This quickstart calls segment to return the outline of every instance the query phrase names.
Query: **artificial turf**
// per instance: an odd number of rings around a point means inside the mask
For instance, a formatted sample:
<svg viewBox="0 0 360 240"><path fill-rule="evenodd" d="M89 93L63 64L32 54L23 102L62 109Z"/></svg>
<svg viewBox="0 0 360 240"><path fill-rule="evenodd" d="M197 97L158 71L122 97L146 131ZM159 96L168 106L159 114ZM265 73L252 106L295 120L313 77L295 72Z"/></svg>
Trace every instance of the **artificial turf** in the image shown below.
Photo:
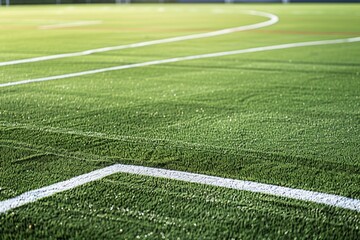
<svg viewBox="0 0 360 240"><path fill-rule="evenodd" d="M360 82L360 43L342 44L288 49L182 62L110 72L47 82L0 88L0 200L4 200L28 191L115 163L123 163L152 166L248 180L360 198ZM210 31L264 21L263 17L247 16L241 10L256 10L270 12L279 16L280 22L267 28L210 38L101 53L87 56L0 67L0 83L175 57L297 42L355 37L360 35L360 5L247 5L142 5L116 6L110 5L13 7L0 10L0 42L0 61L4 61L125 44ZM119 235L117 224L126 226L125 237L131 238L153 232L158 236L187 238L200 236L225 238L242 237L276 238L287 232L293 238L328 237L355 238L359 235L359 219L357 213L312 204L259 195L129 175L117 175L12 211L1 215L0 233L9 238L68 237L78 238L95 237L115 237ZM201 221L203 227L181 229L161 221L152 223L118 211L107 211L107 204L134 212L171 216L187 225ZM101 20L103 24L62 29L40 30L39 26L79 20ZM220 203L215 206L206 200L208 191L223 193L217 195ZM196 200L192 201L182 197L181 188L187 185L185 192L195 191ZM149 188L159 191L158 195L149 197ZM92 212L87 207L92 204L102 213ZM70 208L70 212L62 211L59 206ZM121 201L110 197L121 194ZM145 181L139 185L134 185L134 181ZM98 227L90 230L92 224Z"/></svg>
<svg viewBox="0 0 360 240"><path fill-rule="evenodd" d="M324 206L281 198L214 187L155 178L124 174L116 174L107 178L43 200L0 216L1 223L0 228L3 239L41 239L45 238L58 239L186 239L314 239L356 239L360 233L358 226L360 219L359 214L353 211L336 209Z"/></svg>

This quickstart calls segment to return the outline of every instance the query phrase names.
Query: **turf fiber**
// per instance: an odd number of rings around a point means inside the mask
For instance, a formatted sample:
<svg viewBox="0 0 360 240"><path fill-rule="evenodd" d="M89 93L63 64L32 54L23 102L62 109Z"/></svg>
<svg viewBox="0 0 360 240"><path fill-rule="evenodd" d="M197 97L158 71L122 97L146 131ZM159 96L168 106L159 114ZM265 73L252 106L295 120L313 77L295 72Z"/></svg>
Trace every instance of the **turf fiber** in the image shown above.
<svg viewBox="0 0 360 240"><path fill-rule="evenodd" d="M27 191L61 181L116 163L150 166L253 181L360 198L360 43L304 47L236 55L122 70L65 79L0 88L0 200L9 199ZM86 56L0 67L0 83L4 83L121 65L176 57L298 42L360 37L360 5L352 4L215 5L141 5L35 6L0 8L0 61L5 61L106 47L211 31L260 22L266 18L244 14L242 10L257 10L276 14L281 20L270 27L215 37L93 54ZM269 196L167 180L123 174L115 175L10 211L0 215L0 234L3 239L25 238L29 239L50 238L56 239L143 238L265 239L284 238L355 239L360 236L360 218L357 212L310 203ZM42 30L39 26L90 20L102 21L97 25Z"/></svg>

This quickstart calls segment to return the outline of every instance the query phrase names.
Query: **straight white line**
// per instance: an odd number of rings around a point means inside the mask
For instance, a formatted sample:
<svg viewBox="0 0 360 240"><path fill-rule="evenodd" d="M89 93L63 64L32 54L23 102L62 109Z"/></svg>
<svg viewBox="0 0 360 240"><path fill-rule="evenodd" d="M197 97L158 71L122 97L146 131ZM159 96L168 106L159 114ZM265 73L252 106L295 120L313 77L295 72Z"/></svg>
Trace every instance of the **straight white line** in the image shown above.
<svg viewBox="0 0 360 240"><path fill-rule="evenodd" d="M14 198L6 200L0 202L0 213L4 213L10 210L38 200L82 185L105 177L117 173L126 173L156 177L208 185L240 190L277 196L323 204L352 210L360 212L360 200L345 197L337 195L323 193L279 186L248 181L238 180L205 175L172 170L160 169L148 167L130 165L116 164L111 166L78 176L62 182L24 193Z"/></svg>
<svg viewBox="0 0 360 240"><path fill-rule="evenodd" d="M80 72L61 75L40 78L23 80L15 82L1 83L0 87L5 87L18 85L39 82L55 80L93 74L106 72L147 66L184 61L200 59L218 57L232 55L265 51L284 49L290 48L310 46L324 45L346 43L360 42L360 36L355 38L351 38L331 40L316 41L284 44L252 48L232 51L212 53L208 54L197 55L166 59L133 64L117 66L106 68L92 70Z"/></svg>
<svg viewBox="0 0 360 240"><path fill-rule="evenodd" d="M256 29L272 25L279 21L279 18L275 15L269 13L254 11L246 11L245 13L252 15L264 17L269 18L267 21L255 24L225 29L217 31L190 35L150 41L124 45L94 49L78 52L61 54L45 56L25 59L16 60L4 62L0 62L0 66L4 66L11 65L34 62L50 60L70 57L74 57L81 56L110 51L141 47L159 44L169 43L188 40L203 38L212 37L236 32Z"/></svg>
<svg viewBox="0 0 360 240"><path fill-rule="evenodd" d="M45 30L57 29L62 28L66 28L77 27L81 26L94 25L100 24L103 22L101 21L76 21L78 22L61 23L57 24L47 25L39 26L38 29Z"/></svg>

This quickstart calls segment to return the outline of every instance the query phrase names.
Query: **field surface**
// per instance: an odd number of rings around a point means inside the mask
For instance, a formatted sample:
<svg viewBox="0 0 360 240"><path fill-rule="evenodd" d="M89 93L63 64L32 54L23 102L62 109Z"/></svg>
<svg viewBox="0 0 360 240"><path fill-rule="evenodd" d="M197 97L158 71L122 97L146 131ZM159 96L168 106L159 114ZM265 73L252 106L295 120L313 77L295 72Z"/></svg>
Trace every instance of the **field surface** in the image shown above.
<svg viewBox="0 0 360 240"><path fill-rule="evenodd" d="M0 209L5 201L25 193L115 164L123 164L168 169L338 195L353 199L360 199L360 41L360 4L303 5L269 5L155 5L92 5L36 6L0 8ZM1 239L207 239L360 239L360 211L284 197L135 174L116 173L106 177L22 206L0 213L0 233ZM206 32L252 25L249 29L239 29L213 36L204 36ZM315 41L319 43L294 47L283 45ZM180 39L174 37L194 35L199 37ZM150 42L162 39L173 39L166 42ZM203 56L210 53L221 53L211 57ZM267 26L253 25L266 22ZM328 42L339 39L344 42Z"/></svg>

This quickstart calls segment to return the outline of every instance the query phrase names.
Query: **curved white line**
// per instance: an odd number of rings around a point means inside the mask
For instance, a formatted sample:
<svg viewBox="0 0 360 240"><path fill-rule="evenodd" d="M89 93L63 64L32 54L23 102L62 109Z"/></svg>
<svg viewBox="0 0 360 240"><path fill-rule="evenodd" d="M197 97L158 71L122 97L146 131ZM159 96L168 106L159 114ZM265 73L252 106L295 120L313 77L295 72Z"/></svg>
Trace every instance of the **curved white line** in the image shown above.
<svg viewBox="0 0 360 240"><path fill-rule="evenodd" d="M360 200L345 197L337 195L323 193L279 186L248 181L239 180L205 175L172 170L160 169L155 168L131 165L117 164L97 170L78 176L62 182L24 193L14 198L6 200L0 202L0 213L4 213L10 210L52 195L69 190L82 185L105 177L117 173L127 173L154 177L158 177L175 180L208 185L227 188L252 192L272 195L322 204L356 211L360 212Z"/></svg>
<svg viewBox="0 0 360 240"><path fill-rule="evenodd" d="M0 66L3 66L19 64L50 60L70 57L74 57L81 56L110 51L119 50L130 48L134 48L167 43L196 39L203 38L212 37L236 32L256 29L261 28L272 25L278 22L280 20L276 15L268 13L256 11L246 11L247 14L269 18L267 21L255 24L225 29L217 31L190 35L150 41L118 46L109 47L94 49L78 52L61 54L45 56L25 59L16 60L4 62L0 62Z"/></svg>
<svg viewBox="0 0 360 240"><path fill-rule="evenodd" d="M93 74L106 72L147 66L184 61L224 56L256 52L275 50L291 48L300 47L311 46L324 45L344 43L351 43L360 41L360 36L355 38L348 38L344 39L328 40L307 42L293 43L277 45L260 47L254 48L244 49L232 51L206 54L189 56L174 58L159 60L133 64L116 66L114 67L105 68L86 71L54 76L40 78L34 79L20 80L22 81L4 83L0 84L0 87L5 87L25 84L39 82L55 80Z"/></svg>

